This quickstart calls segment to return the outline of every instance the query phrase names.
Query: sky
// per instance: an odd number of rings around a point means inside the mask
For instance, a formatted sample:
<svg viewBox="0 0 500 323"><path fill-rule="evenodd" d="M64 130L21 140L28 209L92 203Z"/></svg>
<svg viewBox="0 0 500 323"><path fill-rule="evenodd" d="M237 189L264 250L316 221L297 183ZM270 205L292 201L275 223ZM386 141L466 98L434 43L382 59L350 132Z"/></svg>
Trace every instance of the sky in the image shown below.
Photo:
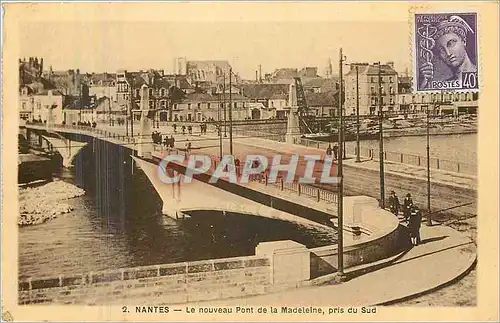
<svg viewBox="0 0 500 323"><path fill-rule="evenodd" d="M32 56L43 57L45 67L52 65L54 70L80 69L85 72L114 72L120 69L133 70L154 68L163 69L168 73L173 72L174 57L185 57L189 60L227 60L243 78L254 79L258 66L262 64L262 73L268 73L277 68L316 66L322 75L331 57L334 74L338 71L339 49L341 45L348 62L382 62L393 61L397 70L402 73L407 67L411 72L409 32L409 23L403 19L388 21L314 21L221 21L151 21L145 20L125 21L91 21L82 19L70 21L38 21L22 22L20 26L20 58Z"/></svg>

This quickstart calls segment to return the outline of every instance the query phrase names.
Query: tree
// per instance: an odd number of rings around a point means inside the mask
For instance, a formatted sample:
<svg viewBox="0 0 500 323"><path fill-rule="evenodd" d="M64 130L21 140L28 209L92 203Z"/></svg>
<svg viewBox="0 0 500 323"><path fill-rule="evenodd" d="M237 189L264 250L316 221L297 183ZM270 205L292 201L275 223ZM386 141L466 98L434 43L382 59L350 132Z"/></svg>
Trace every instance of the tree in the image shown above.
<svg viewBox="0 0 500 323"><path fill-rule="evenodd" d="M172 118L172 109L173 105L181 102L185 99L186 95L181 89L175 86L171 86L168 90L168 98L169 114L169 118L168 118L171 122Z"/></svg>

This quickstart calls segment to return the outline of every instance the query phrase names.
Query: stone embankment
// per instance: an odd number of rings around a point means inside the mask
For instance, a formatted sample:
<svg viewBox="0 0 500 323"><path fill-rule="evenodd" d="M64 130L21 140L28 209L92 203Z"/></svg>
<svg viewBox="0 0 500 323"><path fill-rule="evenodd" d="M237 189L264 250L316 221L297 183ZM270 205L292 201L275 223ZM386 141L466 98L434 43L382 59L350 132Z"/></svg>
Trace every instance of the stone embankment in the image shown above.
<svg viewBox="0 0 500 323"><path fill-rule="evenodd" d="M18 225L23 226L43 223L60 215L71 212L74 209L69 205L60 201L62 201L84 195L85 191L71 184L61 181L54 181L42 186L36 187L31 187L20 189L19 193L20 213L19 211Z"/></svg>

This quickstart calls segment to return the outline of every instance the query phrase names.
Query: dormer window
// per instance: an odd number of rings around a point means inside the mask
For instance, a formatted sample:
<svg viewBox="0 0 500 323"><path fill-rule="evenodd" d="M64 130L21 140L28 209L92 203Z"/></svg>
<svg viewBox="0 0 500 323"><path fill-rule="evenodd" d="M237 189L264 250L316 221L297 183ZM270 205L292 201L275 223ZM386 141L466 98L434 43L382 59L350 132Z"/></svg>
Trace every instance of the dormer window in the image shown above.
<svg viewBox="0 0 500 323"><path fill-rule="evenodd" d="M165 96L166 94L166 90L167 89L163 88L161 90L161 96Z"/></svg>

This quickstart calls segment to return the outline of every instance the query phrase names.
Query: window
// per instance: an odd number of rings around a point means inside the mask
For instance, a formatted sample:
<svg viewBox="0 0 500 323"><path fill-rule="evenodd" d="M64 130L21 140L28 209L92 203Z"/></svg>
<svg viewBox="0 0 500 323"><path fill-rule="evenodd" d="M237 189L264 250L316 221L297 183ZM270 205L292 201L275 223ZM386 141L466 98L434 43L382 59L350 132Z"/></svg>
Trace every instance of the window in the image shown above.
<svg viewBox="0 0 500 323"><path fill-rule="evenodd" d="M375 93L375 89L372 85L371 90L371 94L374 95Z"/></svg>
<svg viewBox="0 0 500 323"><path fill-rule="evenodd" d="M422 103L425 103L426 99L425 101L425 97L426 96L422 95L421 100Z"/></svg>
<svg viewBox="0 0 500 323"><path fill-rule="evenodd" d="M135 91L135 96L138 97L140 96L140 91L141 90L137 89Z"/></svg>
<svg viewBox="0 0 500 323"><path fill-rule="evenodd" d="M201 103L197 103L197 109L201 109Z"/></svg>
<svg viewBox="0 0 500 323"><path fill-rule="evenodd" d="M176 102L173 107L176 111L178 109L178 105Z"/></svg>
<svg viewBox="0 0 500 323"><path fill-rule="evenodd" d="M390 103L391 105L394 104L394 100L393 97L390 97Z"/></svg>
<svg viewBox="0 0 500 323"><path fill-rule="evenodd" d="M150 88L148 91L149 91L149 96L152 96L153 94L153 89Z"/></svg>
<svg viewBox="0 0 500 323"><path fill-rule="evenodd" d="M389 82L392 83L393 83L393 77L389 77Z"/></svg>
<svg viewBox="0 0 500 323"><path fill-rule="evenodd" d="M391 95L395 93L394 92L392 85L389 89L389 91Z"/></svg>
<svg viewBox="0 0 500 323"><path fill-rule="evenodd" d="M163 100L161 102L161 108L164 109L166 108L166 102L167 101Z"/></svg>
<svg viewBox="0 0 500 323"><path fill-rule="evenodd" d="M163 88L161 90L161 96L165 96L166 94L166 90L167 89Z"/></svg>
<svg viewBox="0 0 500 323"><path fill-rule="evenodd" d="M207 109L210 109L211 105L210 103L207 103Z"/></svg>
<svg viewBox="0 0 500 323"><path fill-rule="evenodd" d="M154 109L154 101L153 100L149 100L149 107L150 109Z"/></svg>
<svg viewBox="0 0 500 323"><path fill-rule="evenodd" d="M188 103L188 108L190 111L191 107L191 103Z"/></svg>
<svg viewBox="0 0 500 323"><path fill-rule="evenodd" d="M375 77L371 77L371 83L375 83L376 81L375 82Z"/></svg>
<svg viewBox="0 0 500 323"><path fill-rule="evenodd" d="M234 102L234 109L237 109L237 102Z"/></svg>
<svg viewBox="0 0 500 323"><path fill-rule="evenodd" d="M22 105L22 109L25 110L26 108L26 102L23 102Z"/></svg>

